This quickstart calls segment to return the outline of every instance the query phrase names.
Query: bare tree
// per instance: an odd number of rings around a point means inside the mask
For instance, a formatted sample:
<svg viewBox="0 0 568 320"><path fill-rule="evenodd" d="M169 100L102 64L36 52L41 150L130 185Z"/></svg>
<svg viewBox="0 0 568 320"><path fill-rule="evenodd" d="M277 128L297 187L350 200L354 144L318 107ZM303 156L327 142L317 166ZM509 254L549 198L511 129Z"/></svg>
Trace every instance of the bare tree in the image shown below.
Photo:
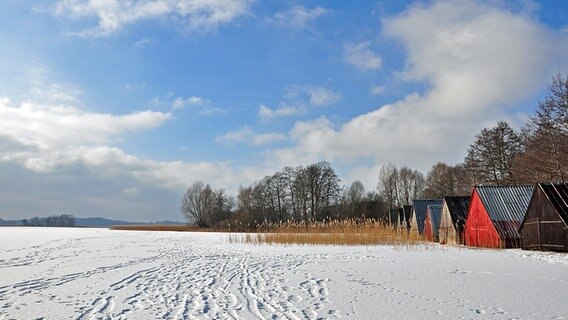
<svg viewBox="0 0 568 320"><path fill-rule="evenodd" d="M281 180L285 187L286 188L285 192L287 196L286 199L287 206L290 211L289 213L289 217L295 220L300 220L302 213L301 206L300 193L297 187L296 182L298 169L290 167L285 167L282 171L281 176Z"/></svg>
<svg viewBox="0 0 568 320"><path fill-rule="evenodd" d="M181 210L189 223L194 224L200 227L208 227L222 220L227 218L230 213L230 202L222 189L217 190L213 190L208 183L206 186L203 182L198 181L188 188L182 199Z"/></svg>
<svg viewBox="0 0 568 320"><path fill-rule="evenodd" d="M351 216L355 216L358 210L361 210L361 205L363 200L365 196L365 188L361 181L357 180L352 182L351 186L347 189L347 205L349 209Z"/></svg>
<svg viewBox="0 0 568 320"><path fill-rule="evenodd" d="M423 197L423 195L426 185L426 181L424 175L420 172L416 170L413 171L412 180L412 197L410 202L409 200L409 204L411 204L413 200L418 199Z"/></svg>
<svg viewBox="0 0 568 320"><path fill-rule="evenodd" d="M427 174L426 183L426 187L423 194L424 198L441 198L447 196L458 196L469 195L473 185L469 176L465 170L463 164L452 166L442 162L437 162Z"/></svg>
<svg viewBox="0 0 568 320"><path fill-rule="evenodd" d="M517 159L515 172L523 178L524 182L536 182L540 181L563 182L568 182L568 79L558 74L552 80L552 82L549 86L549 91L544 101L539 103L535 115L531 117L524 129L524 135L526 146L526 151Z"/></svg>
<svg viewBox="0 0 568 320"><path fill-rule="evenodd" d="M367 193L362 201L362 208L361 216L368 218L378 219L382 221L388 222L388 214L387 216L388 210L387 205L383 198L375 191L372 191Z"/></svg>
<svg viewBox="0 0 568 320"><path fill-rule="evenodd" d="M387 165L383 165L380 170L379 174L379 178L378 187L379 193L386 201L389 208L390 209L397 207L399 205L398 188L398 170L394 164L390 163Z"/></svg>
<svg viewBox="0 0 568 320"><path fill-rule="evenodd" d="M421 197L425 187L425 180L423 174L416 170L413 170L407 166L403 166L398 172L398 181L397 185L398 195L398 201L399 205L410 205L414 199Z"/></svg>
<svg viewBox="0 0 568 320"><path fill-rule="evenodd" d="M260 205L264 215L264 220L274 222L287 220L288 216L287 193L288 189L286 176L282 172L277 172L271 176L267 176L257 183L254 189L255 198Z"/></svg>
<svg viewBox="0 0 568 320"><path fill-rule="evenodd" d="M500 121L494 128L484 129L477 135L473 144L469 147L467 155L464 162L465 168L472 176L476 184L482 183L486 183L498 185L512 183L516 182L513 173L513 160L523 152L523 145L520 135L511 128L508 123L504 121Z"/></svg>
<svg viewBox="0 0 568 320"><path fill-rule="evenodd" d="M456 187L456 180L453 167L446 164L447 163L437 162L431 169L427 174L426 183L426 188L423 195L427 198L441 198L445 196L451 196L455 195Z"/></svg>
<svg viewBox="0 0 568 320"><path fill-rule="evenodd" d="M339 182L340 181L334 169L326 162L320 162L307 166L304 170L304 181L308 195L309 219L315 220L319 218L325 208L327 208L335 204L338 199L340 190Z"/></svg>
<svg viewBox="0 0 568 320"><path fill-rule="evenodd" d="M475 185L475 182L468 170L466 170L465 165L461 163L454 166L452 171L454 175L454 190L455 195L460 196L466 196L471 194L473 186Z"/></svg>

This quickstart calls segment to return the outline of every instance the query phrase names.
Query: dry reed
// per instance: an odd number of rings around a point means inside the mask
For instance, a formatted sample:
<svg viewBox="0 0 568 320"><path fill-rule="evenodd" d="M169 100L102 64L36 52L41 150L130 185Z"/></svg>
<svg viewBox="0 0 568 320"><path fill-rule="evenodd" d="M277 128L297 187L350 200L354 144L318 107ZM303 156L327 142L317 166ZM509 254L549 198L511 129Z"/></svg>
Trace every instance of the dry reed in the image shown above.
<svg viewBox="0 0 568 320"><path fill-rule="evenodd" d="M259 226L257 233L252 233L230 234L228 241L232 243L263 244L272 244L289 245L293 244L306 245L346 245L350 246L361 245L390 245L397 248L405 247L414 248L426 245L418 235L408 234L406 231L396 230L389 226L386 226L381 222L369 219L365 220L347 219L349 220L336 220L306 223L302 222L286 222L278 224L270 224Z"/></svg>

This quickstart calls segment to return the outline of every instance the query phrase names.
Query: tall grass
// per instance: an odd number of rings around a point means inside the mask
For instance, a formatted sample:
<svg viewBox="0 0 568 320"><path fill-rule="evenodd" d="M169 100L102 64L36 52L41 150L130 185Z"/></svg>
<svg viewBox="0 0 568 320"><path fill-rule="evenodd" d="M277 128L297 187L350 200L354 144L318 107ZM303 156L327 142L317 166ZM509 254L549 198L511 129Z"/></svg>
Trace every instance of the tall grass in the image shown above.
<svg viewBox="0 0 568 320"><path fill-rule="evenodd" d="M113 226L109 229L116 230L149 231L210 232L229 232L228 239L229 243L290 245L294 244L305 245L335 245L339 246L372 245L389 245L395 248L407 248L411 249L426 248L426 244L419 235L412 233L408 234L406 231L396 230L380 221L371 219L348 219L346 220L329 220L321 222L301 222L287 221L279 223L264 223L256 226L253 232L234 232L235 230L242 231L241 228L202 228L186 225L131 225Z"/></svg>
<svg viewBox="0 0 568 320"><path fill-rule="evenodd" d="M410 234L405 231L396 230L376 220L367 219L365 220L350 219L346 220L336 220L306 223L302 222L293 222L289 221L277 224L271 224L261 225L256 233L250 233L230 234L228 241L232 243L263 244L272 244L289 245L293 244L308 245L390 245L398 248L403 247L410 247L414 248L425 245L418 235Z"/></svg>

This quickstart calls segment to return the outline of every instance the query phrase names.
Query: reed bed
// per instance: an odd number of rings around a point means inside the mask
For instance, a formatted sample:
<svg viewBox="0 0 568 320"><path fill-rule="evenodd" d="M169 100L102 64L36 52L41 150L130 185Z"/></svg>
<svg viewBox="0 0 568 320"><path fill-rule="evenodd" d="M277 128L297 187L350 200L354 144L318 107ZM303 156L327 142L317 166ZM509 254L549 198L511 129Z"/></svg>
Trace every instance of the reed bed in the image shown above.
<svg viewBox="0 0 568 320"><path fill-rule="evenodd" d="M271 224L259 226L257 233L250 233L230 234L228 241L231 243L262 244L269 244L290 245L294 244L305 245L334 245L341 246L345 245L349 246L362 245L389 245L397 248L406 247L410 248L423 247L426 245L418 235L409 234L405 231L396 230L389 226L385 226L382 222L370 219L364 220L348 219L350 220L336 220L306 223L302 222L285 222L278 224Z"/></svg>

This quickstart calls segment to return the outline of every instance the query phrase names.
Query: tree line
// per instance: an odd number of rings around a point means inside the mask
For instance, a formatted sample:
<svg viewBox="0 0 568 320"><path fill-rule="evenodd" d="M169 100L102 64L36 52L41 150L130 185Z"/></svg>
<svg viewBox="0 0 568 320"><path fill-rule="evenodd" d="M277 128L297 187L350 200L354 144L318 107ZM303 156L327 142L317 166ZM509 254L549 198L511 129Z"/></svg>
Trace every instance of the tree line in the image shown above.
<svg viewBox="0 0 568 320"><path fill-rule="evenodd" d="M71 227L75 226L75 216L68 214L63 214L61 215L52 215L48 217L44 218L35 217L28 219L23 219L21 223L25 226L36 226L41 227L45 226L48 227Z"/></svg>
<svg viewBox="0 0 568 320"><path fill-rule="evenodd" d="M380 196L374 191L367 192L363 184L359 181L355 181L349 186L342 186L341 181L333 168L326 162L318 162L306 166L288 167L267 176L249 186L239 188L236 198L227 195L223 189L214 189L209 185L199 181L190 186L182 199L181 210L188 222L201 227L230 227L251 229L263 225L285 221L305 222L318 221L333 218L352 218L357 217L380 218L384 211L385 205Z"/></svg>
<svg viewBox="0 0 568 320"><path fill-rule="evenodd" d="M568 78L559 74L553 77L546 96L519 131L514 130L507 121L499 121L495 126L482 129L469 146L463 162L453 165L442 162L435 163L425 176L417 170L404 166L399 168L393 163L382 166L378 174L377 191L367 191L360 181L355 181L349 186L343 186L334 169L326 162L318 162L307 166L287 167L248 186L240 188L236 197L228 196L223 189L213 189L210 185L199 182L194 183L187 191L182 200L181 210L188 222L203 227L235 225L253 229L257 225L285 221L321 221L326 219L373 218L388 221L388 209L412 204L413 199L426 198L440 198L446 196L469 195L473 186L478 184L501 185L533 184L537 182L568 182Z"/></svg>
<svg viewBox="0 0 568 320"><path fill-rule="evenodd" d="M539 103L533 115L529 117L519 131L514 130L507 121L499 121L495 126L482 129L475 137L474 141L467 149L467 154L462 162L454 165L449 165L443 162L436 163L427 174L426 178L406 167L399 169L393 164L384 165L379 172L379 192L390 208L411 204L408 195L412 194L414 198L440 198L446 196L469 195L473 186L478 184L493 185L513 185L534 184L538 182L568 182L568 78L558 74L553 78L544 101Z"/></svg>

